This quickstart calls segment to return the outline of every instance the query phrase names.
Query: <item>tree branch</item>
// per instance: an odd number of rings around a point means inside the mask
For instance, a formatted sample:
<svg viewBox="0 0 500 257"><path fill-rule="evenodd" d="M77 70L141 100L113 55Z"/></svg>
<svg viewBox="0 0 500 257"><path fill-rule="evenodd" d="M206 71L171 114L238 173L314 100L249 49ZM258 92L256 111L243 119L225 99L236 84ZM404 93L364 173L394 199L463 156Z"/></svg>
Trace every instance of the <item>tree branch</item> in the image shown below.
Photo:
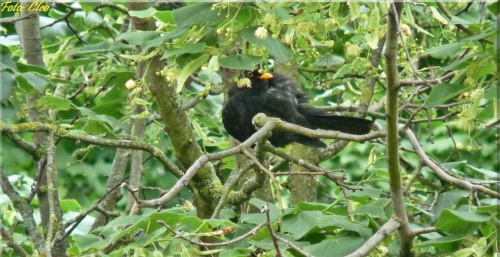
<svg viewBox="0 0 500 257"><path fill-rule="evenodd" d="M456 74L455 72L450 72L446 74L445 74L438 78L434 79L428 79L421 81L416 81L410 80L404 81L400 81L399 84L400 87L405 87L416 86L434 84L440 84L444 82L448 81L454 78Z"/></svg>
<svg viewBox="0 0 500 257"><path fill-rule="evenodd" d="M265 226L266 226L266 222L264 222L254 228L248 232L234 239L219 243L206 243L198 241L196 241L186 237L179 233L174 230L162 220L158 220L157 222L165 227L177 237L185 240L193 244L205 247L221 247L231 245L239 242L253 235L257 234L258 231Z"/></svg>
<svg viewBox="0 0 500 257"><path fill-rule="evenodd" d="M4 174L3 169L0 168L0 181L3 192L7 195L12 202L14 206L19 212L23 219L25 228L33 243L38 254L42 254L45 253L45 245L44 240L42 236L34 219L33 212L33 208L19 194L9 181L7 177Z"/></svg>
<svg viewBox="0 0 500 257"><path fill-rule="evenodd" d="M187 184L200 169L204 167L207 162L214 159L221 159L233 155L240 153L242 148L249 147L254 144L263 137L267 137L269 132L277 126L277 121L271 120L244 142L237 146L220 152L202 155L189 167L185 173L167 193L161 197L156 199L140 201L141 207L158 207L168 202L184 188Z"/></svg>
<svg viewBox="0 0 500 257"><path fill-rule="evenodd" d="M312 138L320 138L337 139L346 140L350 141L363 142L378 138L386 136L384 131L379 131L372 133L364 135L355 135L344 133L337 131L331 131L319 129L314 130L281 120L279 118L269 117L262 113L258 113L254 118L254 123L257 127L261 127L269 121L275 121L277 124L276 128L283 131L292 132L297 134L306 136Z"/></svg>
<svg viewBox="0 0 500 257"><path fill-rule="evenodd" d="M345 257L359 257L366 256L382 241L393 232L400 226L400 222L399 222L395 219L390 219L369 239L360 247L357 250L350 254Z"/></svg>
<svg viewBox="0 0 500 257"><path fill-rule="evenodd" d="M412 257L416 254L412 251L413 245L412 238L410 235L410 229L405 207L404 196L404 192L400 170L399 158L398 121L399 116L398 111L399 83L397 59L399 26L399 19L404 3L400 2L391 2L388 17L388 29L386 41L386 49L385 53L387 82L387 106L386 110L387 132L387 157L389 177L389 182L395 218L400 225L398 229L401 241L400 257Z"/></svg>
<svg viewBox="0 0 500 257"><path fill-rule="evenodd" d="M417 153L426 166L433 170L436 175L442 180L455 185L462 187L471 191L478 191L488 195L496 198L500 198L500 193L493 190L487 188L481 185L477 185L465 180L457 178L451 176L439 165L428 157L412 131L409 129L403 131L410 142L413 148Z"/></svg>
<svg viewBox="0 0 500 257"><path fill-rule="evenodd" d="M150 145L142 142L136 142L128 140L116 140L100 138L95 136L79 135L75 135L66 130L55 125L46 124L37 122L26 123L17 124L10 126L0 122L0 132L5 133L41 132L54 132L59 137L65 138L80 142L83 142L96 145L120 148L140 150L148 152L162 163L165 167L169 171L179 178L182 177L182 171L171 161L166 156L161 150L156 147Z"/></svg>
<svg viewBox="0 0 500 257"><path fill-rule="evenodd" d="M4 226L0 224L0 233L3 239L6 243L8 247L12 248L17 255L22 257L27 256L28 256L28 254L20 245L16 243L14 239L4 227Z"/></svg>

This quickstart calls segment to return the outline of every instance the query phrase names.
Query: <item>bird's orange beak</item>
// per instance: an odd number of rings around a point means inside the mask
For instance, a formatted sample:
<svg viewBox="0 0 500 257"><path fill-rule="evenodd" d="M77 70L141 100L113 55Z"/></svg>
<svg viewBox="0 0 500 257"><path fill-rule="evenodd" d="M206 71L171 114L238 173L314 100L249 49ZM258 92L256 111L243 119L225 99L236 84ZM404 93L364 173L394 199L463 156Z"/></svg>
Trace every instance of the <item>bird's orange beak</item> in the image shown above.
<svg viewBox="0 0 500 257"><path fill-rule="evenodd" d="M264 72L266 73L263 73L260 77L260 79L265 80L273 78L273 75L270 73Z"/></svg>

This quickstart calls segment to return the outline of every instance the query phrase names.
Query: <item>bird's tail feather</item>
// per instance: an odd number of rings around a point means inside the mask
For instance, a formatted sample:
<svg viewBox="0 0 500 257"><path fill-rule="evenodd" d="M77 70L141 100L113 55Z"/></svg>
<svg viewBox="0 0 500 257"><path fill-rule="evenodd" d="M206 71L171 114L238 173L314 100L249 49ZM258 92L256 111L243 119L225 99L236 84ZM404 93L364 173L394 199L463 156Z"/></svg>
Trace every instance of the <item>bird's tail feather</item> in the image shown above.
<svg viewBox="0 0 500 257"><path fill-rule="evenodd" d="M361 135L369 133L371 130L373 125L373 121L361 118L344 116L335 115L330 113L322 112L317 111L319 110L313 110L309 109L307 114L305 116L308 121L314 126L321 129L341 131L342 132L352 134Z"/></svg>

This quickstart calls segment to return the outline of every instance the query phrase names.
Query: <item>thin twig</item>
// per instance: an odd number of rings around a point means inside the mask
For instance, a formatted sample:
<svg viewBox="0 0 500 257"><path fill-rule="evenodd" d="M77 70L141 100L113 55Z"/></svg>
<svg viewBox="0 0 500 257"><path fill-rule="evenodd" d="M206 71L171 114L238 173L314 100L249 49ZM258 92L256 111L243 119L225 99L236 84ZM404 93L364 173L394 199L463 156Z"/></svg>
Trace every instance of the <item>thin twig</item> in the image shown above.
<svg viewBox="0 0 500 257"><path fill-rule="evenodd" d="M268 228L273 244L277 253L276 254L277 257L281 257L283 256L280 249L278 242L278 240L272 227L272 223L270 217L269 210L269 206L266 204L264 204L261 209L261 214L263 211L266 215L266 224Z"/></svg>
<svg viewBox="0 0 500 257"><path fill-rule="evenodd" d="M13 249L16 254L21 257L28 256L28 254L20 245L16 243L14 239L4 227L4 226L0 224L0 233L2 237L4 242L6 242L7 246Z"/></svg>
<svg viewBox="0 0 500 257"><path fill-rule="evenodd" d="M412 231L411 232L411 236L414 237L418 236L418 235L430 233L437 232L438 230L434 227L430 227L426 228L416 229Z"/></svg>
<svg viewBox="0 0 500 257"><path fill-rule="evenodd" d="M63 240L72 233L72 232L81 222L87 216L92 212L96 210L106 215L106 216L111 215L115 215L110 212L105 211L99 208L99 204L108 196L115 190L121 186L128 177L126 176L109 190L102 196L86 211L79 214L75 217L68 221L63 224L63 228L57 232L55 239L52 242L52 247ZM72 224L72 228L68 229Z"/></svg>
<svg viewBox="0 0 500 257"><path fill-rule="evenodd" d="M477 185L463 179L450 176L446 170L429 157L427 155L420 144L415 135L409 128L403 132L407 135L406 136L422 161L441 179L451 184L459 186L467 189L473 191L478 191L496 198L500 198L500 193L485 187L481 185Z"/></svg>
<svg viewBox="0 0 500 257"><path fill-rule="evenodd" d="M157 222L165 227L177 237L187 241L193 244L205 247L221 247L231 245L239 242L253 235L257 234L258 231L265 226L266 226L266 222L264 222L254 228L248 232L236 238L224 242L216 243L207 243L193 240L184 236L173 229L167 224L163 221L162 220L158 220Z"/></svg>
<svg viewBox="0 0 500 257"><path fill-rule="evenodd" d="M414 75L420 78L425 84L429 85L429 84L425 78L421 75L419 73L413 62L412 62L410 54L406 46L404 38L402 32L401 34L401 30L399 22L397 22L395 23L397 31L401 40L401 43L405 53L407 60L410 65L410 66L413 71ZM399 21L398 13L395 11L392 13L395 17L395 20ZM397 10L396 9L395 5L394 7L394 2L391 1L391 6L393 6L393 10ZM400 84L397 85L400 86Z"/></svg>
<svg viewBox="0 0 500 257"><path fill-rule="evenodd" d="M12 17L4 18L0 19L0 25L5 24L11 24L16 22L19 21L26 19L30 19L32 17L36 16L36 13L33 12L28 15L19 17Z"/></svg>
<svg viewBox="0 0 500 257"><path fill-rule="evenodd" d="M389 220L369 239L360 247L357 250L350 254L345 257L359 257L366 256L382 241L386 238L393 232L400 227L400 222L393 218Z"/></svg>
<svg viewBox="0 0 500 257"><path fill-rule="evenodd" d="M408 87L433 84L440 84L454 78L456 74L455 72L450 72L438 78L434 79L427 79L423 81L416 81L410 80L404 81L400 81L399 84L400 87Z"/></svg>

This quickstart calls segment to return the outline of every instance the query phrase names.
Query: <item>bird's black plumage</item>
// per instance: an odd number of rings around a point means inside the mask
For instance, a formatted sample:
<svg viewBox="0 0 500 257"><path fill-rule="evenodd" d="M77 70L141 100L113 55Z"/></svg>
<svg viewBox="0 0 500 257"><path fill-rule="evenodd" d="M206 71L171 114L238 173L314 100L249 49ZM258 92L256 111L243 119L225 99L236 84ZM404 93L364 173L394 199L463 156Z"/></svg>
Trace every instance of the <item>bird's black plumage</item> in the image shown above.
<svg viewBox="0 0 500 257"><path fill-rule="evenodd" d="M335 115L319 108L314 107L308 104L308 98L306 94L300 91L293 79L284 75L276 73L271 74L266 72L262 74L257 71L247 71L243 74L251 81L251 87L242 87L232 86L228 92L228 99L224 105L222 112L222 117L224 126L229 134L238 140L243 141L247 139L256 132L251 120L257 113L263 113L271 117L276 117L290 123L313 129L319 128L329 130L334 130L357 135L369 133L372 126L372 121L360 118ZM311 138L293 133L280 131L273 131L269 140L273 146L280 147L295 142L305 145L315 147L323 147L327 146L321 140Z"/></svg>

